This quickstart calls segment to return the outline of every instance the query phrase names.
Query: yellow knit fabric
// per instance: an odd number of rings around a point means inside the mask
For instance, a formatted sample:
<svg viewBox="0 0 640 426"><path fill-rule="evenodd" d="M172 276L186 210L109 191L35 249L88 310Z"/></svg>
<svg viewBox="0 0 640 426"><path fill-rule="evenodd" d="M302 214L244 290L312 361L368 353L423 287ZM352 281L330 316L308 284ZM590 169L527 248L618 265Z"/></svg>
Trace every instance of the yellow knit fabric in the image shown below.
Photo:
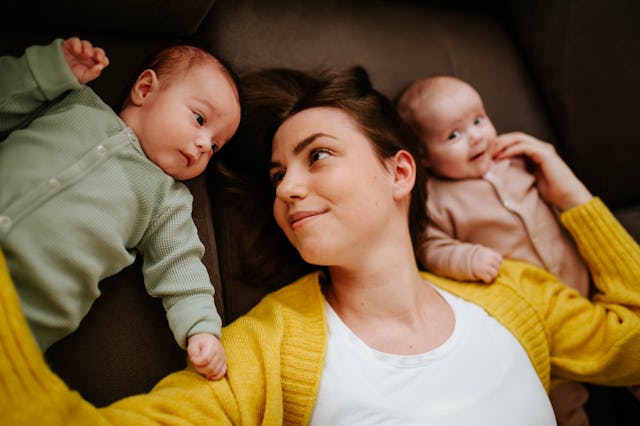
<svg viewBox="0 0 640 426"><path fill-rule="evenodd" d="M326 337L323 298L316 273L307 276L267 297L249 313L223 330L223 340L228 356L228 376L219 382L207 381L193 371L186 370L172 374L159 383L149 394L127 398L102 409L95 409L70 390L50 371L30 335L4 261L0 255L0 424L23 425L58 424L63 425L144 424L251 425L307 424L318 389L325 351ZM425 273L426 279L483 307L517 337L527 352L543 384L548 388L551 377L620 385L640 383L640 249L598 198L564 213L560 219L574 237L602 293L594 305L579 297L576 292L558 283L551 274L521 262L506 261L496 282L489 286L454 282Z"/></svg>

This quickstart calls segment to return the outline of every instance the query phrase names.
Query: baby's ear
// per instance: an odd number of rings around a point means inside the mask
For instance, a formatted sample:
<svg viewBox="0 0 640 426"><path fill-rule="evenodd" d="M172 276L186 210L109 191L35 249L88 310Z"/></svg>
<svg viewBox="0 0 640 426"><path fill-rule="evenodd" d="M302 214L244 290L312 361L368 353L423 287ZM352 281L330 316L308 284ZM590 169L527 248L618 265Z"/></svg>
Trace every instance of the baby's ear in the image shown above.
<svg viewBox="0 0 640 426"><path fill-rule="evenodd" d="M136 105L142 105L147 98L149 94L158 89L159 83L156 72L150 69L146 69L138 77L131 90L130 95L132 103Z"/></svg>

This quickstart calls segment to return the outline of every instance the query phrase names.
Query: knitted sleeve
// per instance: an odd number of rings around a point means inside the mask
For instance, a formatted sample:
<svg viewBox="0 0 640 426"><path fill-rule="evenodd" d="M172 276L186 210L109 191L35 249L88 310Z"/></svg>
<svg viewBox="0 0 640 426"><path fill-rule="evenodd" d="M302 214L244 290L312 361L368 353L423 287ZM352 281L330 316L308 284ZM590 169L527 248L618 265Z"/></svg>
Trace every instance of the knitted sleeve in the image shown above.
<svg viewBox="0 0 640 426"><path fill-rule="evenodd" d="M58 39L47 46L32 46L27 49L24 55L18 58L10 56L0 57L0 132L4 132L17 127L43 104L55 98L70 89L78 89L82 87L70 70L64 58L61 48L62 39Z"/></svg>
<svg viewBox="0 0 640 426"><path fill-rule="evenodd" d="M21 311L19 302L3 256L0 251L0 364L0 425L23 425L42 424L44 418L49 425L143 425L160 424L164 425L205 424L227 425L246 424L282 424L282 399L280 381L279 333L273 331L279 321L273 321L273 309L267 309L263 316L272 320L245 320L230 328L227 340L223 335L223 343L227 351L229 371L228 376L219 381L208 381L193 371L185 370L166 376L150 393L126 398L100 410L85 401L50 370L31 335Z"/></svg>
<svg viewBox="0 0 640 426"><path fill-rule="evenodd" d="M214 288L202 259L204 248L199 238L195 224L192 218L192 197L189 191L184 185L176 183L165 196L165 201L159 203L159 212L155 215L138 248L143 255L143 272L147 291L153 296L162 298L168 321L176 341L182 348L186 348L187 338L195 333L210 333L220 337L221 319L214 304Z"/></svg>
<svg viewBox="0 0 640 426"><path fill-rule="evenodd" d="M546 294L548 304L547 319L551 342L552 375L577 380L610 385L623 385L640 384L640 247L597 197L592 201L563 213L560 219L575 240L582 256L590 269L598 292L594 297L594 305L576 293L560 286Z"/></svg>

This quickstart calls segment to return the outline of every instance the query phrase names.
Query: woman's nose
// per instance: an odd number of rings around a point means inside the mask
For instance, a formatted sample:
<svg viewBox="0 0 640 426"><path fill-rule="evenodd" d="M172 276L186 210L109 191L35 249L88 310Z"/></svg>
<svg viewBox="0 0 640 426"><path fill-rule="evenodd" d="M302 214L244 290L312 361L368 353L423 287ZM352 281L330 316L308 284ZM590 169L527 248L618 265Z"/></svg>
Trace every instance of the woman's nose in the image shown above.
<svg viewBox="0 0 640 426"><path fill-rule="evenodd" d="M276 188L276 197L284 201L289 201L293 199L305 198L307 191L303 178L292 170L288 170L282 178L282 179Z"/></svg>

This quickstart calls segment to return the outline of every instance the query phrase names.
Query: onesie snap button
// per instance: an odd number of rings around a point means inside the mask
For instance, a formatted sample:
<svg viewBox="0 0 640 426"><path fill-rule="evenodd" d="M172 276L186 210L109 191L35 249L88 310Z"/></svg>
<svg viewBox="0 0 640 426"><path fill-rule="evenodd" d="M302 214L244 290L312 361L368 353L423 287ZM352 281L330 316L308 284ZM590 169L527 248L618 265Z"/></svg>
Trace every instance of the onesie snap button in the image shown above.
<svg viewBox="0 0 640 426"><path fill-rule="evenodd" d="M48 181L48 185L50 190L55 191L59 189L60 189L61 186L59 180L55 178L50 178Z"/></svg>
<svg viewBox="0 0 640 426"><path fill-rule="evenodd" d="M97 153L100 155L104 155L106 152L106 148L102 145L98 145L96 148Z"/></svg>
<svg viewBox="0 0 640 426"><path fill-rule="evenodd" d="M9 217L5 215L0 215L0 229L8 229L11 225L12 221L11 221L10 217Z"/></svg>
<svg viewBox="0 0 640 426"><path fill-rule="evenodd" d="M136 141L136 139L137 139L135 134L130 128L126 129L126 133L128 136L132 141Z"/></svg>

